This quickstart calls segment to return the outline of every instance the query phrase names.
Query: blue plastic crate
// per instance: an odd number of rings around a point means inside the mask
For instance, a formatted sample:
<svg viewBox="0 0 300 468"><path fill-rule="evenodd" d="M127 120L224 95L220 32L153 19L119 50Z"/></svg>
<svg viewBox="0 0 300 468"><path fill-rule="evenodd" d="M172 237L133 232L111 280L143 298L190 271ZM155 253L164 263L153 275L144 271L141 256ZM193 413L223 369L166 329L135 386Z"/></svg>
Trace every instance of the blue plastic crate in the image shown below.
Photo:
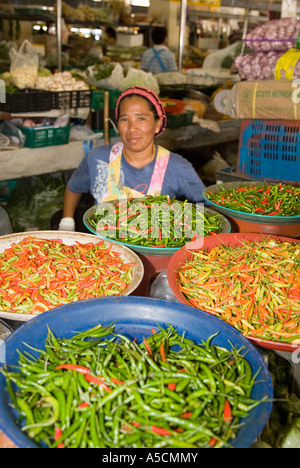
<svg viewBox="0 0 300 468"><path fill-rule="evenodd" d="M300 122L287 120L242 120L239 147L239 155L237 168L239 173L257 180L281 181L293 183L297 182L300 183Z"/></svg>

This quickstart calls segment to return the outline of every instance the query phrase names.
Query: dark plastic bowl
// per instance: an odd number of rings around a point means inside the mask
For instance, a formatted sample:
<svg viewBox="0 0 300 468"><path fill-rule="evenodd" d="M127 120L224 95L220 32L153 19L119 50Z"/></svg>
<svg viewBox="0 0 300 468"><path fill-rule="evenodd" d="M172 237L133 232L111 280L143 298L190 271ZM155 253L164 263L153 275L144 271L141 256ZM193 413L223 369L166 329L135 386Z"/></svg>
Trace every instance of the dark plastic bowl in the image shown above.
<svg viewBox="0 0 300 468"><path fill-rule="evenodd" d="M271 377L260 354L250 342L233 328L215 317L185 305L157 299L134 297L108 298L92 299L66 305L45 313L24 324L9 336L5 342L0 346L0 357L6 356L8 366L17 364L19 355L17 351L23 352L28 349L24 343L39 349L44 348L48 325L57 337L70 337L76 332L86 330L100 323L104 326L116 320L116 331L126 335L132 339L136 338L140 341L152 333L152 328L157 326L166 327L171 324L181 333L185 332L187 337L200 343L218 332L211 343L229 349L233 348L243 349L243 353L250 364L254 374L259 370L259 374L251 396L257 400L265 397L269 400L264 402L253 409L238 432L236 439L232 441L232 445L237 448L247 448L252 444L263 430L270 416L272 407L273 389ZM7 436L18 446L22 448L38 448L40 447L23 432L17 422L17 415L11 406L4 376L0 372L0 427Z"/></svg>

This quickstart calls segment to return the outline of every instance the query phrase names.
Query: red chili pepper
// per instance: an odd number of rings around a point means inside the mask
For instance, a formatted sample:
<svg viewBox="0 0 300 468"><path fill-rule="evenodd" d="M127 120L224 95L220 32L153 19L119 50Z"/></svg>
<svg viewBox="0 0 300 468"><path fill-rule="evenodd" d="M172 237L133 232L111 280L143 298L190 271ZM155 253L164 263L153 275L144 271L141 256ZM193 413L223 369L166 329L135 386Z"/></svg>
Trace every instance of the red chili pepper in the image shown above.
<svg viewBox="0 0 300 468"><path fill-rule="evenodd" d="M289 298L294 299L299 299L300 297L300 287L296 286L289 288L289 292L288 294Z"/></svg>
<svg viewBox="0 0 300 468"><path fill-rule="evenodd" d="M90 373L90 369L89 369L86 367L75 364L64 364L56 367L56 370L63 369L73 370L86 375Z"/></svg>
<svg viewBox="0 0 300 468"><path fill-rule="evenodd" d="M280 208L280 206L283 200L282 199L280 200L279 201L274 203L276 211L277 209L277 212Z"/></svg>
<svg viewBox="0 0 300 468"><path fill-rule="evenodd" d="M167 362L167 360L164 347L163 342L161 342L160 345L160 352L161 358L163 362Z"/></svg>
<svg viewBox="0 0 300 468"><path fill-rule="evenodd" d="M122 385L123 384L126 382L120 380L113 377L112 377L110 378L111 382Z"/></svg>
<svg viewBox="0 0 300 468"><path fill-rule="evenodd" d="M176 387L177 384L175 383L169 383L168 385L168 389L172 391L175 391Z"/></svg>
<svg viewBox="0 0 300 468"><path fill-rule="evenodd" d="M62 436L62 432L61 428L57 427L59 428L55 428L55 433L54 435L55 441L60 440L58 439Z"/></svg>
<svg viewBox="0 0 300 468"><path fill-rule="evenodd" d="M145 337L143 337L143 342L148 352L148 353L152 358L153 356L153 354L151 349Z"/></svg>
<svg viewBox="0 0 300 468"><path fill-rule="evenodd" d="M214 447L217 441L213 436L209 442L209 445L212 447Z"/></svg>
<svg viewBox="0 0 300 468"><path fill-rule="evenodd" d="M54 435L55 442L56 441L58 441L62 435L63 434L61 428L55 428ZM62 442L57 445L57 448L64 448L64 444Z"/></svg>
<svg viewBox="0 0 300 468"><path fill-rule="evenodd" d="M187 412L182 414L181 413L180 417L186 419L190 419L193 413L191 412Z"/></svg>
<svg viewBox="0 0 300 468"><path fill-rule="evenodd" d="M168 436L172 435L171 432L164 428L163 428L156 426L152 425L154 426L151 426L150 431L163 436Z"/></svg>
<svg viewBox="0 0 300 468"><path fill-rule="evenodd" d="M224 422L231 423L232 419L232 411L229 403L228 400L225 400L224 408L224 412L223 414L224 418Z"/></svg>
<svg viewBox="0 0 300 468"><path fill-rule="evenodd" d="M87 374L86 373L85 378L88 382L90 382L94 383L100 386L108 392L112 392L112 389L111 389L100 379L96 377L91 375L92 374Z"/></svg>
<svg viewBox="0 0 300 468"><path fill-rule="evenodd" d="M79 404L78 407L79 408L85 408L90 406L88 402L83 402Z"/></svg>

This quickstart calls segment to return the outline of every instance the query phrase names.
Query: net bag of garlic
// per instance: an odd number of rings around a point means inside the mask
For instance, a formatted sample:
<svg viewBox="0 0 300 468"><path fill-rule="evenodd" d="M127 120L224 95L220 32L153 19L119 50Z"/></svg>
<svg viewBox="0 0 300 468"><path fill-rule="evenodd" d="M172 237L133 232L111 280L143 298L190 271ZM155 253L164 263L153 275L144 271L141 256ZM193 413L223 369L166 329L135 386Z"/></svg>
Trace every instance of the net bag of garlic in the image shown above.
<svg viewBox="0 0 300 468"><path fill-rule="evenodd" d="M241 79L249 81L258 80L289 79L300 78L300 50L296 49L291 49L285 53L272 51L268 52L258 52L254 54L247 54L238 56L234 61L234 65L238 72Z"/></svg>
<svg viewBox="0 0 300 468"><path fill-rule="evenodd" d="M300 19L296 17L284 18L272 20L255 28L246 35L244 42L248 47L257 52L263 52L278 51L284 52L292 48L300 48L300 40L299 36L300 32Z"/></svg>

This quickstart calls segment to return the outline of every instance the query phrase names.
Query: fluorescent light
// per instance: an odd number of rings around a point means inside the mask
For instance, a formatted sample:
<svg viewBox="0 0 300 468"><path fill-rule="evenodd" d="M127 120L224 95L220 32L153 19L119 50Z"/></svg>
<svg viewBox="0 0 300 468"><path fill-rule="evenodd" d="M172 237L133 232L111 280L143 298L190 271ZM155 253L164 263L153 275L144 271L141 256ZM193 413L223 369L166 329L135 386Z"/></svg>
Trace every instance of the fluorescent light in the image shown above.
<svg viewBox="0 0 300 468"><path fill-rule="evenodd" d="M150 5L150 0L131 0L131 5L134 6L145 7L149 7Z"/></svg>

